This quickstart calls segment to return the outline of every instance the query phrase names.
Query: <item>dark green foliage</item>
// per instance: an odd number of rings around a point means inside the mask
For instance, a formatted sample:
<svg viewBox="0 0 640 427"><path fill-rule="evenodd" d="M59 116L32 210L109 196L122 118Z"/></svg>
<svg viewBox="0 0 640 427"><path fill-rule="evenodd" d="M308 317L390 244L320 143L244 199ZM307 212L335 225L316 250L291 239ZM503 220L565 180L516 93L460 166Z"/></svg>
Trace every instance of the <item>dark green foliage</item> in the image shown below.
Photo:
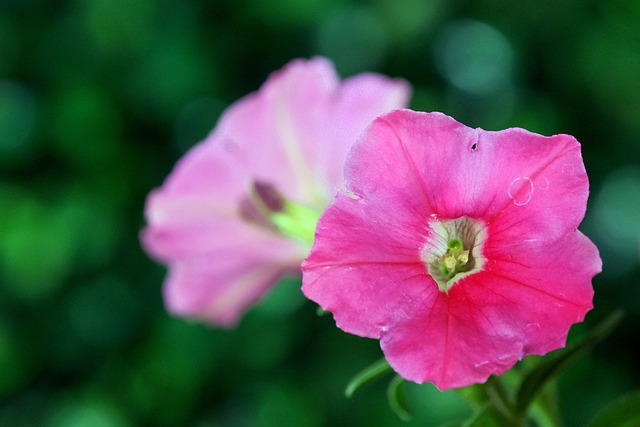
<svg viewBox="0 0 640 427"><path fill-rule="evenodd" d="M595 279L595 308L584 325L575 326L572 336L585 334L618 306L629 314L607 342L584 356L559 379L558 396L568 427L581 425L617 396L640 387L640 370L637 360L639 318L640 204L640 8L635 1L544 2L412 0L339 1L15 0L0 0L0 424L14 426L337 426L397 425L399 421L387 404L383 380L346 400L343 395L345 383L381 355L377 342L346 335L335 328L332 316L318 317L299 292L299 281L288 281L230 331L215 330L167 316L162 305L161 288L165 270L148 259L138 243L146 194L162 182L178 158L212 129L221 111L238 98L258 88L268 75L296 56L329 55L343 76L369 70L406 78L414 85L413 109L442 111L471 126L496 129L517 125L543 134L570 133L580 139L593 193L582 230L600 246L605 272ZM418 387L408 383L406 392L413 418L407 425L436 425L447 421L462 422L471 411L455 392L440 393L428 384ZM629 399L608 410L614 417ZM480 413L476 426L489 416Z"/></svg>

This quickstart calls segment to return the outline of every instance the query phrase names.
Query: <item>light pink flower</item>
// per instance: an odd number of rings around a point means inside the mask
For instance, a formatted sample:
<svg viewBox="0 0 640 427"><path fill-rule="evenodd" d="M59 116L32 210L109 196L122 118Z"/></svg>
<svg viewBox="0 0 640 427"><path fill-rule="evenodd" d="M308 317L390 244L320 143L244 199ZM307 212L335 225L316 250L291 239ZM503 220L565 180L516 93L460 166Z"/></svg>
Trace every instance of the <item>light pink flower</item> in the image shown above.
<svg viewBox="0 0 640 427"><path fill-rule="evenodd" d="M199 318L221 326L231 325L283 275L290 272L300 274L300 264L310 249L316 220L342 184L344 160L348 150L368 124L378 115L406 105L410 89L406 82L374 74L362 74L340 82L331 63L322 57L309 60L295 60L271 76L259 91L249 95L230 106L210 135L181 159L162 187L151 193L146 204L147 227L141 237L145 249L169 268L164 290L165 301L169 311L177 315Z"/></svg>
<svg viewBox="0 0 640 427"><path fill-rule="evenodd" d="M589 184L577 140L567 135L544 137L519 128L495 132L469 128L442 114L399 110L377 118L349 154L345 167L346 191L339 193L319 220L313 249L303 264L303 293L334 315L338 327L352 334L379 339L387 361L403 378L420 383L430 381L443 390L485 381L491 374L502 374L526 354L543 354L563 346L571 324L581 321L592 306L592 277L601 270L601 260L594 244L576 229L585 213Z"/></svg>

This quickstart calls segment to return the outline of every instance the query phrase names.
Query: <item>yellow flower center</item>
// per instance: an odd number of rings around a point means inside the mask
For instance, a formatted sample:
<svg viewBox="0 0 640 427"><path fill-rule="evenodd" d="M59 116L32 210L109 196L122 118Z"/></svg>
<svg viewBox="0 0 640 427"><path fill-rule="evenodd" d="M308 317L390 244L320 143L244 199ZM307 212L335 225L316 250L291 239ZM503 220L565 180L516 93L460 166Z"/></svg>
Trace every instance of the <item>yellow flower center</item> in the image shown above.
<svg viewBox="0 0 640 427"><path fill-rule="evenodd" d="M457 273L466 271L466 267L469 260L469 250L464 250L462 243L459 239L453 239L448 242L448 251L441 257L437 261L440 266L441 273L450 279L454 277Z"/></svg>
<svg viewBox="0 0 640 427"><path fill-rule="evenodd" d="M480 221L466 217L461 217L450 220L441 220L434 216L429 225L433 232L421 251L421 257L426 267L428 272L437 284L440 291L447 293L456 282L463 278L480 270L484 262L482 254L482 247L485 237L484 225Z"/></svg>

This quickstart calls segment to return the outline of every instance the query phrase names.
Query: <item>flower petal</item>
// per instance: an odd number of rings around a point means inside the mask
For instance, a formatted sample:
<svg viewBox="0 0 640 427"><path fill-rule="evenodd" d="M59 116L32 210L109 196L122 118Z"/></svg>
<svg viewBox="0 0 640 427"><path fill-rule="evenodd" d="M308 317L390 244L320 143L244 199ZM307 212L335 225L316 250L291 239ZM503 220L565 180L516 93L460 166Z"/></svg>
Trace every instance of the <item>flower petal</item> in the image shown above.
<svg viewBox="0 0 640 427"><path fill-rule="evenodd" d="M406 321L396 324L382 335L381 344L384 353L391 366L404 378L419 383L429 381L442 390L484 382L490 374L504 372L523 356L522 343L497 334L493 335L486 333L492 326L485 317L481 306L457 289L458 297L454 298L443 293L438 293L430 306L409 311Z"/></svg>
<svg viewBox="0 0 640 427"><path fill-rule="evenodd" d="M359 75L346 80L341 85L331 63L323 58L315 58L308 61L293 61L280 71L271 75L260 91L241 100L224 115L216 131L208 139L223 141L243 158L249 171L260 179L267 180L276 187L287 197L302 203L319 203L325 206L342 182L343 159L358 136L375 117L406 104L410 88L406 82L372 74Z"/></svg>
<svg viewBox="0 0 640 427"><path fill-rule="evenodd" d="M433 232L419 216L411 213L412 205L399 200L397 204L389 204L381 208L365 198L340 193L321 217L316 228L316 243L302 266L304 277L302 291L310 299L321 305L323 309L333 312L338 326L348 332L378 339L381 329L394 322L394 318L402 307L430 296L437 288L420 257L421 248Z"/></svg>
<svg viewBox="0 0 640 427"><path fill-rule="evenodd" d="M339 86L339 80L330 62L322 58L316 58L308 61L297 60L291 62L281 70L272 74L260 90L242 99L227 110L215 130L208 139L209 144L221 141L242 160L251 175L276 187L287 197L298 202L325 200L328 196L314 178L309 166L314 161L304 154L304 145L321 146L326 142L324 128L327 124L327 115L330 105L328 96Z"/></svg>
<svg viewBox="0 0 640 427"><path fill-rule="evenodd" d="M490 132L480 131L480 139L475 153L481 154L491 159L492 173L485 183L487 188L483 197L487 199L492 198L492 206L486 207L483 216L487 218L487 223L496 223L492 228L493 234L506 233L502 241L505 245L508 239L515 241L520 240L522 235L526 233L528 239L539 239L550 241L561 238L567 233L576 229L584 217L589 190L589 183L581 155L579 143L570 135L558 135L546 137L520 129L508 129L501 132Z"/></svg>
<svg viewBox="0 0 640 427"><path fill-rule="evenodd" d="M257 184L310 211L324 209L342 181L342 169L347 150L372 119L392 108L402 107L407 100L409 89L406 82L372 74L356 76L341 83L331 62L322 57L309 60L294 60L279 71L272 74L260 90L234 103L221 117L217 126L206 139L191 150L180 160L161 188L151 193L147 201L145 212L148 225L141 234L142 244L151 255L170 266L165 295L166 303L174 313L228 325L237 319L240 313L265 292L284 271L299 271L299 264L309 249L307 244L291 239L270 222L269 214L256 209L256 217L248 219L243 207L255 207L252 190Z"/></svg>
<svg viewBox="0 0 640 427"><path fill-rule="evenodd" d="M168 310L176 315L201 319L220 326L232 326L237 322L246 309L263 296L277 280L288 272L296 272L294 259L288 268L282 263L259 257L252 258L248 257L240 258L233 255L220 256L217 262L210 262L210 257L204 257L174 264L170 268L164 290L164 297Z"/></svg>
<svg viewBox="0 0 640 427"><path fill-rule="evenodd" d="M583 319L592 306L591 278L601 270L601 261L594 245L576 229L585 212L588 184L577 141L566 135L543 137L517 128L495 133L471 129L442 114L398 110L376 119L351 151L345 167L346 192L338 195L318 223L313 249L303 265L303 293L334 314L337 325L345 331L378 339L391 366L407 379L418 382L431 381L442 390L485 381L489 375L502 373L527 354L543 354L564 344L570 325ZM446 221L464 217L481 225L483 238L475 242L483 262L459 277L447 291L440 291L422 260L421 251L439 251L432 243L433 221ZM444 253L429 253L436 259Z"/></svg>
<svg viewBox="0 0 640 427"><path fill-rule="evenodd" d="M368 200L375 200L382 204L405 203L412 198L413 209L445 218L457 218L463 216L482 218L489 224L500 215L499 227L517 233L524 227L530 235L540 234L551 240L562 236L568 231L575 229L585 215L588 181L580 153L580 145L574 138L567 135L545 137L520 129L492 132L469 128L440 113L424 113L407 110L399 110L383 116L371 125L366 138L354 146L352 155L357 161L349 162L346 169L347 188L357 194L367 194Z"/></svg>
<svg viewBox="0 0 640 427"><path fill-rule="evenodd" d="M417 382L432 381L439 389L448 389L485 381L492 374L501 374L527 354L545 354L554 349L564 346L570 325L583 320L585 315L592 307L593 290L590 284L591 278L601 270L597 248L581 233L576 231L552 247L541 248L525 260L493 261L491 256L486 271L469 276L453 287L448 294L440 293L434 305L427 310L414 308L407 320L389 329L381 338L381 346L392 367L406 378ZM563 266L561 274L553 274L559 265ZM417 343L416 336L430 338Z"/></svg>
<svg viewBox="0 0 640 427"><path fill-rule="evenodd" d="M390 79L376 74L364 73L345 80L333 98L335 108L331 110L332 138L333 143L320 146L319 158L323 159L322 163L323 169L319 174L328 187L334 190L331 197L335 194L335 190L343 189L343 177L344 165L331 160L337 157L345 159L348 152L375 117L401 107L407 104L411 89L406 81L399 79Z"/></svg>

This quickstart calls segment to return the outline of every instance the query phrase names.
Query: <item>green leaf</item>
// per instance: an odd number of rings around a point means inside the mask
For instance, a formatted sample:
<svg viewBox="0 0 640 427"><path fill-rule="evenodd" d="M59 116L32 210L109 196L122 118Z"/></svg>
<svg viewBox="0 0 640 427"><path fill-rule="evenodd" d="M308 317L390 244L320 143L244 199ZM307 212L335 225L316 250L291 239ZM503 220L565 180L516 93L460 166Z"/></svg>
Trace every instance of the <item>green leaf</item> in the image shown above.
<svg viewBox="0 0 640 427"><path fill-rule="evenodd" d="M564 425L558 404L558 399L556 385L552 383L550 387L545 387L539 397L535 399L531 408L531 417L539 427L558 427Z"/></svg>
<svg viewBox="0 0 640 427"><path fill-rule="evenodd" d="M406 381L398 375L391 381L387 390L387 396L390 407L402 421L409 421L412 419L412 415L408 409L405 390Z"/></svg>
<svg viewBox="0 0 640 427"><path fill-rule="evenodd" d="M622 396L611 403L607 407L595 417L588 427L635 427L640 425L640 411L637 409L640 408L640 390Z"/></svg>
<svg viewBox="0 0 640 427"><path fill-rule="evenodd" d="M491 405L486 406L463 424L463 427L504 427L505 423L502 417L496 409Z"/></svg>
<svg viewBox="0 0 640 427"><path fill-rule="evenodd" d="M454 389L459 395L472 404L474 408L478 408L484 406L486 399L486 395L483 384L474 384L468 386Z"/></svg>
<svg viewBox="0 0 640 427"><path fill-rule="evenodd" d="M572 361L593 345L603 339L613 331L623 316L622 310L617 310L603 321L587 336L575 345L563 349L557 352L555 357L549 357L545 359L533 369L527 375L523 380L516 399L516 413L520 416L524 415L542 387L547 383L547 381Z"/></svg>
<svg viewBox="0 0 640 427"><path fill-rule="evenodd" d="M345 390L345 396L349 398L362 387L385 376L393 371L386 360L383 358L376 362L357 374L348 384Z"/></svg>
<svg viewBox="0 0 640 427"><path fill-rule="evenodd" d="M513 413L513 402L503 384L500 377L495 376L491 376L485 384L486 397L493 407L494 407L507 418L511 417Z"/></svg>

